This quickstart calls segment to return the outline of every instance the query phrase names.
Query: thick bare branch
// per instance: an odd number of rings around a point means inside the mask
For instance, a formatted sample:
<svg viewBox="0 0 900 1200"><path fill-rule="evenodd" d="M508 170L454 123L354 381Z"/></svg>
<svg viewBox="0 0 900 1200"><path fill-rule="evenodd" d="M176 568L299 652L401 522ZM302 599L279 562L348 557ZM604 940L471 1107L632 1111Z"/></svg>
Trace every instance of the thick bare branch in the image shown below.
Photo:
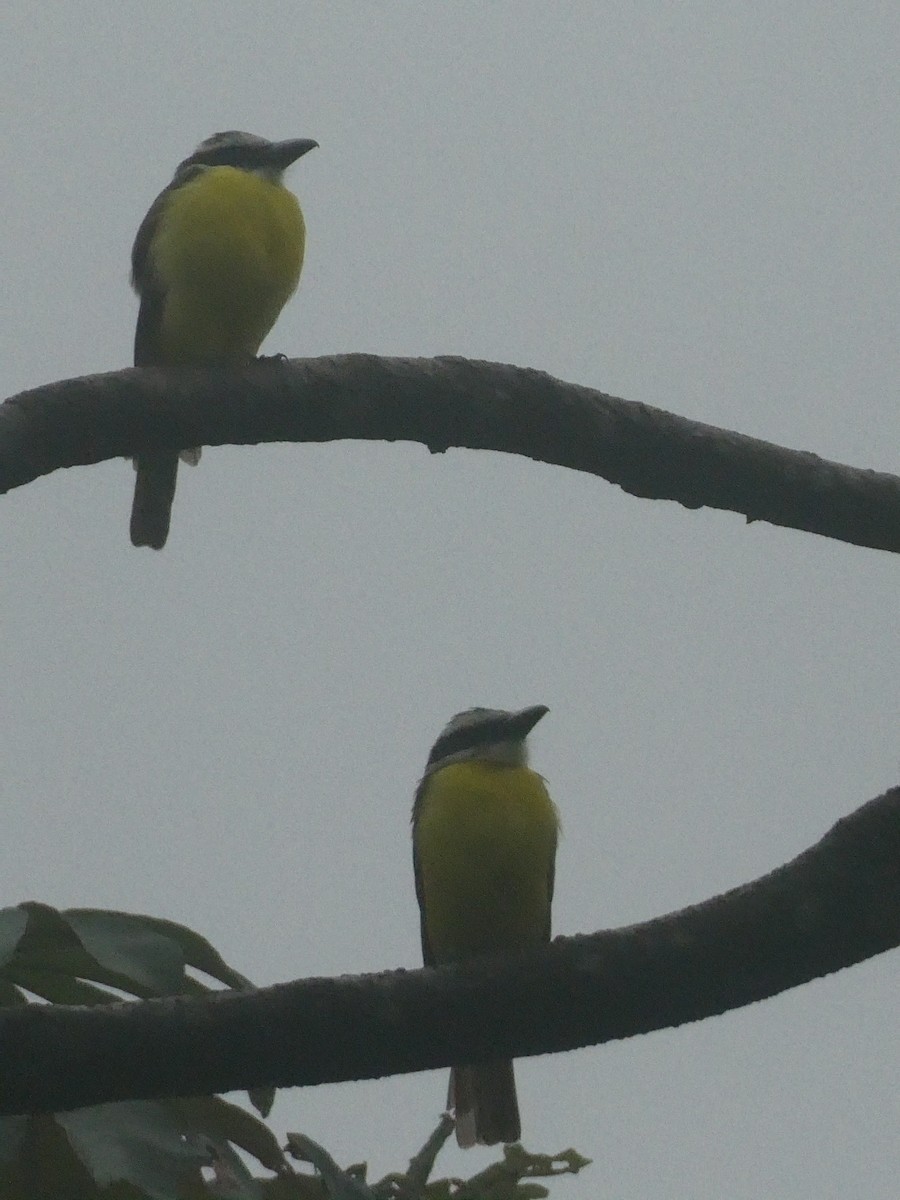
<svg viewBox="0 0 900 1200"><path fill-rule="evenodd" d="M674 500L689 508L712 507L743 513L746 517L880 549L900 551L900 478L848 467L561 381L534 370L455 358L397 359L350 355L308 360L263 360L240 370L128 370L53 384L11 398L0 409L0 493L61 467L82 465L162 447L351 439L419 441L436 453L453 446L502 451L595 474L638 496Z"/></svg>
<svg viewBox="0 0 900 1200"><path fill-rule="evenodd" d="M900 786L840 821L820 842L774 873L709 901L638 926L576 938L559 938L544 951L516 958L483 960L461 967L295 982L251 994L223 993L206 1000L179 998L94 1008L31 1006L0 1011L0 1113L55 1110L119 1099L187 1095L273 1084L281 1086L378 1077L489 1057L526 1055L573 1049L709 1017L779 993L900 945Z"/></svg>

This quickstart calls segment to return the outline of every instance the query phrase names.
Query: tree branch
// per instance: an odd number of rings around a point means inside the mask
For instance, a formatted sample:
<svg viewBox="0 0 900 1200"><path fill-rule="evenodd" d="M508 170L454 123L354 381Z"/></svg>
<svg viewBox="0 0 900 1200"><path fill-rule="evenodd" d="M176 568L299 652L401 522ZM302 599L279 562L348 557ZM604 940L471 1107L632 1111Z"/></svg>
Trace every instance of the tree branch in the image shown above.
<svg viewBox="0 0 900 1200"><path fill-rule="evenodd" d="M0 493L59 468L87 464L157 448L284 441L321 442L345 438L419 441L436 453L453 446L502 451L598 475L636 496L674 500L689 508L711 507L864 546L900 552L900 478L848 467L561 381L534 370L457 358L401 359L350 355L306 360L260 360L242 369L174 370L132 369L57 383L17 395L0 407Z"/></svg>
<svg viewBox="0 0 900 1200"><path fill-rule="evenodd" d="M0 1011L0 1114L55 1110L119 1099L192 1095L274 1084L284 1086L378 1077L482 1059L570 1050L705 1018L760 1000L900 945L900 786L841 820L820 842L772 874L706 902L644 924L583 937L560 938L540 952L504 959L486 959L460 967L301 981L247 993L224 992L205 1000L183 997L89 1008L37 1005Z"/></svg>

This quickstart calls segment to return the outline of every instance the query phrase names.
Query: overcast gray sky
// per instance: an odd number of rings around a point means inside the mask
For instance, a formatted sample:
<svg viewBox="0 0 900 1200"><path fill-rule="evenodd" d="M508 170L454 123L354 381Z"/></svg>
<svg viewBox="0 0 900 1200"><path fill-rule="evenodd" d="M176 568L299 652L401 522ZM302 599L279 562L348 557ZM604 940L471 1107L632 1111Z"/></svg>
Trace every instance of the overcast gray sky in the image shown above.
<svg viewBox="0 0 900 1200"><path fill-rule="evenodd" d="M595 478L491 453L428 454L420 445L340 444L209 449L197 471L182 469L170 540L162 554L133 550L127 537L133 473L126 461L56 473L2 499L0 690L4 712L2 901L106 906L167 916L194 925L255 982L414 965L421 961L407 827L413 790L437 731L461 707L549 704L532 750L564 817L553 928L564 934L641 921L749 880L797 854L843 814L896 782L900 760L900 651L896 558L724 514L635 499ZM900 8L886 1L733 4L463 2L11 2L1 19L3 392L129 364L137 304L126 282L132 237L149 203L197 141L222 128L321 142L289 175L308 218L308 256L300 289L266 344L270 353L454 354L507 361L865 468L898 470ZM519 1063L525 1145L550 1152L572 1144L596 1161L585 1177L556 1187L558 1197L895 1198L900 1172L896 953L720 1019L611 1046ZM281 1094L273 1123L323 1141L341 1162L368 1158L374 1173L403 1166L442 1110L443 1072ZM444 1171L473 1172L487 1155L447 1152Z"/></svg>

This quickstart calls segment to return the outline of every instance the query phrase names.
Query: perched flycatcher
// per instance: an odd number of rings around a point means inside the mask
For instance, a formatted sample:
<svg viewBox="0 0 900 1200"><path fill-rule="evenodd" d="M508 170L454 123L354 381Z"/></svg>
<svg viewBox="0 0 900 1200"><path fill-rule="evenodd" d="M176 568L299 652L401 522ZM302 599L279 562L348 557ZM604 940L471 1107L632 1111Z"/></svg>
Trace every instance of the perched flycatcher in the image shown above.
<svg viewBox="0 0 900 1200"><path fill-rule="evenodd" d="M537 706L513 712L476 708L455 715L434 743L415 797L412 820L414 866L425 965L437 965L527 949L549 941L555 858L559 821L542 777L527 767L526 736L549 709ZM512 1061L501 1061L455 1067L451 1071L448 1106L455 1111L457 1139L460 1145L508 1143L520 1139L520 1125Z"/></svg>
<svg viewBox="0 0 900 1200"><path fill-rule="evenodd" d="M296 197L282 185L285 169L318 144L306 139L273 142L247 133L232 131L212 135L178 166L173 179L152 204L137 233L132 252L132 284L140 298L134 350L135 366L244 363L255 355L299 281L305 246L305 224ZM162 450L139 455L131 522L132 543L161 549L167 539L179 457L176 452ZM199 448L181 453L186 462L197 463Z"/></svg>

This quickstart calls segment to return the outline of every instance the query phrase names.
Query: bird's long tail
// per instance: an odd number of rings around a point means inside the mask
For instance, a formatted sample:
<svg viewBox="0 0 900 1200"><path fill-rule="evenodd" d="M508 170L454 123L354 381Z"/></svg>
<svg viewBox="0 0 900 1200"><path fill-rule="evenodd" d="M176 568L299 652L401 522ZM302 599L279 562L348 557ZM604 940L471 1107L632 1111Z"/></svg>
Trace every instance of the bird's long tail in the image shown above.
<svg viewBox="0 0 900 1200"><path fill-rule="evenodd" d="M146 545L160 550L165 544L169 530L171 510L175 492L178 466L178 455L169 451L156 454L142 455L135 460L136 478L130 525L131 542L136 546Z"/></svg>
<svg viewBox="0 0 900 1200"><path fill-rule="evenodd" d="M512 1061L506 1060L473 1066L452 1068L447 1106L455 1112L457 1141L461 1147L467 1148L477 1144L492 1145L500 1143L507 1144L519 1140L521 1132L514 1074Z"/></svg>

